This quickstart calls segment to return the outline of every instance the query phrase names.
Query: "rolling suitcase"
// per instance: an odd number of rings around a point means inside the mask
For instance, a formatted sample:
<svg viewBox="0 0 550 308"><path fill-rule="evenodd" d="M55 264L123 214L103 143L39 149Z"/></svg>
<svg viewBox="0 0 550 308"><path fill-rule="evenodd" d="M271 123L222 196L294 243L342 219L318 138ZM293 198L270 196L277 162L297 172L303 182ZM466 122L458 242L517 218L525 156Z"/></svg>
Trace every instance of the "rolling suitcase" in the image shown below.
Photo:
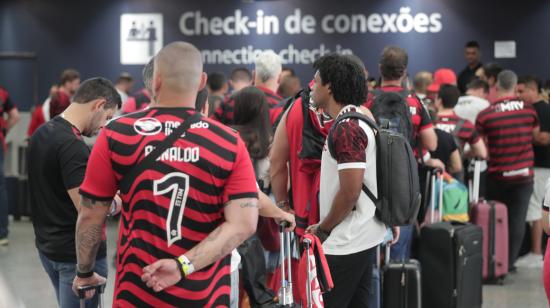
<svg viewBox="0 0 550 308"><path fill-rule="evenodd" d="M280 287L278 293L278 301L279 307L295 307L294 302L293 290L292 277L292 264L291 241L290 232L285 232L284 230L287 226L288 222L284 222L279 225L280 245Z"/></svg>
<svg viewBox="0 0 550 308"><path fill-rule="evenodd" d="M422 306L421 275L420 264L417 260L412 259L408 261L394 262L396 261L390 261L390 245L386 245L385 261L385 265L383 269L383 296L382 303L384 308L421 308Z"/></svg>
<svg viewBox="0 0 550 308"><path fill-rule="evenodd" d="M85 294L87 291L94 290L99 294L98 301L98 306L99 308L103 308L104 306L104 293L106 285L104 282L103 284L92 286L88 286L80 287L78 290L78 294L80 301L80 308L85 308Z"/></svg>
<svg viewBox="0 0 550 308"><path fill-rule="evenodd" d="M378 245L376 249L375 262L374 261L372 272L371 287L369 291L368 306L370 308L381 308L381 273L380 250L380 245Z"/></svg>
<svg viewBox="0 0 550 308"><path fill-rule="evenodd" d="M508 236L508 215L506 205L496 201L479 200L479 187L480 161L475 161L473 182L470 188L471 192L471 214L472 222L482 228L483 232L483 278L485 282L503 284L505 276L507 275L509 267Z"/></svg>
<svg viewBox="0 0 550 308"><path fill-rule="evenodd" d="M419 244L419 260L422 265L422 292L423 308L469 308L482 307L482 253L483 233L481 227L468 223L452 222L427 223L421 230ZM430 222L442 217L442 206L437 216L435 212L435 202L431 202L431 210L433 214L429 217ZM439 190L439 196L435 196L434 188L432 190L432 200L441 199L442 189Z"/></svg>

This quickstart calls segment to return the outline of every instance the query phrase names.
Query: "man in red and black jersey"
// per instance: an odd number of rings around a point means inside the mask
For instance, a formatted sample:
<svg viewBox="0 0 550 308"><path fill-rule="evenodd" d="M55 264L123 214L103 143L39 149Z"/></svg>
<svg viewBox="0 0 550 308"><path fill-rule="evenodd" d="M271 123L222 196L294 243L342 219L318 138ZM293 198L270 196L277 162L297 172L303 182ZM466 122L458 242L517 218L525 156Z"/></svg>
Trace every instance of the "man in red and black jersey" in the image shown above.
<svg viewBox="0 0 550 308"><path fill-rule="evenodd" d="M457 86L445 84L440 86L438 96L435 102L435 106L438 110L437 112L436 127L453 135L460 140L460 144L456 144L464 150L465 145L469 144L471 150L467 153L465 153L465 156L472 157L476 157L481 159L485 159L487 155L487 150L484 141L479 135L473 123L466 119L461 118L454 112L454 108L456 105L460 96L460 92Z"/></svg>
<svg viewBox="0 0 550 308"><path fill-rule="evenodd" d="M7 90L0 86L0 247L8 244L7 235L8 237L8 205L5 182L3 165L4 159L4 152L6 148L5 140L8 130L19 121L20 116L17 108L11 99ZM7 120L3 118L5 112L7 115Z"/></svg>
<svg viewBox="0 0 550 308"><path fill-rule="evenodd" d="M530 197L533 191L533 173L534 157L532 144L534 135L540 131L538 119L534 108L518 98L515 93L518 78L515 73L509 70L504 70L497 75L497 98L490 107L480 112L477 118L476 125L479 132L486 138L489 150L488 189L488 198L500 201L507 205L509 225L509 255L510 269L515 270L514 265L519 253L525 230L525 221Z"/></svg>
<svg viewBox="0 0 550 308"><path fill-rule="evenodd" d="M404 90L402 82L406 77L407 73L408 57L407 52L403 49L396 46L388 46L383 49L379 66L381 77L381 83L380 90L384 92L400 92ZM419 142L422 147L428 151L434 151L437 146L437 139L430 116L417 96L410 92L406 98L412 118L413 132L413 137L412 144ZM373 104L375 97L371 91L367 98L367 102L363 105L369 109Z"/></svg>
<svg viewBox="0 0 550 308"><path fill-rule="evenodd" d="M410 141L419 159L426 161L430 160L429 151L434 151L437 147L437 136L434 130L430 116L418 97L413 93L408 93L406 99L409 106L413 131L412 133L413 139ZM382 80L380 90L384 92L398 92L403 93L404 89L401 84L407 75L408 56L405 50L396 46L386 46L382 52L379 67ZM401 228L401 234L399 242L395 245L392 245L391 255L397 259L407 259L410 254L410 245L412 241L412 226L406 226ZM375 98L371 91L367 98L367 102L363 105L369 109L373 104ZM423 154L416 151L420 146L423 150ZM420 183L425 182L421 180Z"/></svg>
<svg viewBox="0 0 550 308"><path fill-rule="evenodd" d="M279 86L281 70L282 70L281 58L272 51L265 51L260 54L255 61L254 80L254 85L265 93L270 108L269 113L271 124L273 125L282 111L282 107L279 104L283 98L276 93ZM234 101L232 96L230 96L215 110L211 117L226 125L230 125L233 124Z"/></svg>
<svg viewBox="0 0 550 308"><path fill-rule="evenodd" d="M123 204L117 253L117 269L113 307L197 307L228 306L230 290L230 252L255 232L258 214L258 192L254 172L244 143L234 131L213 120L202 118L195 123L147 169L136 177L127 192L121 191ZM102 278L91 272L95 248L99 241L96 230L103 224L107 209L121 182L134 165L138 164L177 127L195 113L195 102L198 90L204 88L206 81L200 53L192 44L176 42L165 46L155 58L153 85L155 106L143 111L118 118L107 125L98 138L92 152L84 181L80 189L82 204L76 232L78 263L74 287L98 282Z"/></svg>
<svg viewBox="0 0 550 308"><path fill-rule="evenodd" d="M60 114L69 106L71 102L71 98L76 92L80 85L80 75L77 70L71 69L67 69L62 72L60 80L59 88L53 94L50 99L48 108L49 112L49 118L47 119L52 119L56 116Z"/></svg>

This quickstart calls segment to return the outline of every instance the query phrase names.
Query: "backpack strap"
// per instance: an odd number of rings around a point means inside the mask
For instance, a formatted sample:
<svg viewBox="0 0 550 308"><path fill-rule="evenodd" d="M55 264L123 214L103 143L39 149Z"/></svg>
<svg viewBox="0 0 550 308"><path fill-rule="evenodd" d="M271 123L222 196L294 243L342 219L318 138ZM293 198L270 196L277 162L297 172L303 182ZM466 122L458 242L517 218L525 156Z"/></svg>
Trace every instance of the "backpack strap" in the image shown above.
<svg viewBox="0 0 550 308"><path fill-rule="evenodd" d="M343 121L347 119L358 119L366 123L370 127L377 132L380 130L379 126L371 119L365 115L361 113L357 112L347 112L337 118L333 124L328 134L327 143L327 147L331 157L335 158L334 148L333 141L333 132L338 124ZM363 182L362 187L363 192L369 197L373 203L378 204L379 200Z"/></svg>
<svg viewBox="0 0 550 308"><path fill-rule="evenodd" d="M162 141L156 145L154 150L139 162L133 165L133 167L122 178L119 183L120 191L127 194L136 178L153 164L169 147L173 146L176 141L191 127L191 125L199 121L203 116L198 112L196 112L189 116Z"/></svg>

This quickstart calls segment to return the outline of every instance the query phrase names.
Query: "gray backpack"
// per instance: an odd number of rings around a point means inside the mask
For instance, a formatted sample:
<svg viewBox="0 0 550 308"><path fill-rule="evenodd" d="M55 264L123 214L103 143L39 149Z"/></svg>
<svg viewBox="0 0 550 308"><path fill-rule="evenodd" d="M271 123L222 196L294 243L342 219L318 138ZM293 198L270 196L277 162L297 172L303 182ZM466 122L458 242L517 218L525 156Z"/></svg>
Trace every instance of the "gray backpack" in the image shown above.
<svg viewBox="0 0 550 308"><path fill-rule="evenodd" d="M328 135L328 148L330 155L334 157L332 134L337 125L344 120L355 118L368 124L375 132L377 160L377 174L378 198L363 184L362 188L366 195L372 200L376 207L376 217L388 226L402 226L412 224L416 219L419 210L421 197L419 183L417 164L413 151L407 139L400 133L387 129L381 128L368 117L358 112L348 112L337 118Z"/></svg>

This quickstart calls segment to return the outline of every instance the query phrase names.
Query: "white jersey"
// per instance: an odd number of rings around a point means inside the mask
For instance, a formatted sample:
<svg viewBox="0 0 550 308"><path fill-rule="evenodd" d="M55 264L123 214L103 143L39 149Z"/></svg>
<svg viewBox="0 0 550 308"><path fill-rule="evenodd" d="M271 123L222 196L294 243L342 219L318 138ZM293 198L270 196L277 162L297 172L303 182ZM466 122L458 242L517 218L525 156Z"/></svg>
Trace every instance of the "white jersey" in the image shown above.
<svg viewBox="0 0 550 308"><path fill-rule="evenodd" d="M331 208L336 194L340 190L339 171L346 169L365 169L363 183L376 195L377 190L376 161L376 146L374 132L365 122L355 119L349 119L339 123L337 128L332 131L335 158L331 156L326 143L322 154L320 185L320 217L321 221L327 216ZM324 252L329 255L347 255L363 251L374 247L382 242L386 233L386 226L375 217L375 205L365 193L361 193L354 210L338 225L332 231L329 237L323 244ZM357 107L347 105L340 114L351 111L361 112Z"/></svg>
<svg viewBox="0 0 550 308"><path fill-rule="evenodd" d="M474 96L469 95L463 96L459 98L458 102L454 109L455 113L460 117L466 119L475 124L477 116L480 112L490 106L490 103L486 100L482 98Z"/></svg>

